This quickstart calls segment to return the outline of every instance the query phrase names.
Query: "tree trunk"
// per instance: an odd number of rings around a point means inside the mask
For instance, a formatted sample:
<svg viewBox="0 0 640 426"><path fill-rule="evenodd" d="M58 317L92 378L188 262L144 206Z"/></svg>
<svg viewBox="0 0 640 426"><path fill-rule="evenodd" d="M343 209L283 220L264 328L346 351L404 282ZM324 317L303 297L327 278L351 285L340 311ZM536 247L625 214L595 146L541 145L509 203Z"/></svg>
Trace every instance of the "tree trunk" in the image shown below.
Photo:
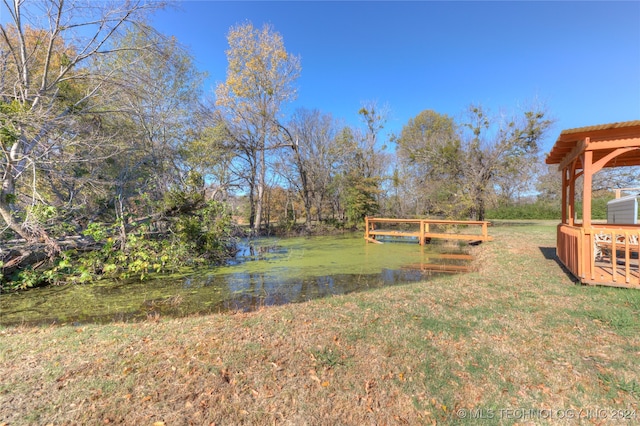
<svg viewBox="0 0 640 426"><path fill-rule="evenodd" d="M26 240L32 240L32 237L22 229L20 225L15 221L11 212L10 206L4 202L5 194L2 192L0 192L0 198L4 198L0 200L0 214L8 227L18 235L22 238Z"/></svg>
<svg viewBox="0 0 640 426"><path fill-rule="evenodd" d="M264 187L262 182L258 183L255 213L255 217L253 226L252 231L253 236L258 236L261 228L262 217L262 213L264 196Z"/></svg>
<svg viewBox="0 0 640 426"><path fill-rule="evenodd" d="M263 205L264 201L264 194L266 175L266 170L265 151L261 149L259 156L259 168L258 172L257 193L255 215L255 221L253 225L252 232L253 236L258 235L261 228L262 216Z"/></svg>
<svg viewBox="0 0 640 426"><path fill-rule="evenodd" d="M305 217L305 227L309 232L311 229L311 199L310 195L307 190L305 192L304 203L306 219Z"/></svg>
<svg viewBox="0 0 640 426"><path fill-rule="evenodd" d="M5 275L9 275L17 270L40 264L46 260L51 259L50 244L34 243L26 240L20 241L20 240L5 242L2 250L0 250L0 261L2 265L0 272ZM102 244L93 241L82 236L70 236L53 242L61 250L68 250L72 249L81 252L93 251L101 248Z"/></svg>
<svg viewBox="0 0 640 426"><path fill-rule="evenodd" d="M480 221L484 221L485 217L485 202L484 197L481 197L478 201L477 216L477 220Z"/></svg>
<svg viewBox="0 0 640 426"><path fill-rule="evenodd" d="M15 198L15 183L13 177L13 162L10 160L6 166L5 176L2 181L2 185L0 187L0 215L8 227L18 235L26 240L32 240L31 236L27 233L15 219L12 212L10 199ZM14 155L14 148L19 144L17 143L12 146L10 158L11 160Z"/></svg>

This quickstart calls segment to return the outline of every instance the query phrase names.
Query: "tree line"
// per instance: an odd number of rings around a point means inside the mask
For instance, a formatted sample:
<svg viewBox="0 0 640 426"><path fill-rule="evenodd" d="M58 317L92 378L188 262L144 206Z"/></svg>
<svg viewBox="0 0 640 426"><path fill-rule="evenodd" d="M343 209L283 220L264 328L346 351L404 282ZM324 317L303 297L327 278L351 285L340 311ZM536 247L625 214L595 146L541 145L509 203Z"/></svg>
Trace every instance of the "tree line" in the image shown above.
<svg viewBox="0 0 640 426"><path fill-rule="evenodd" d="M296 99L296 82L302 71L300 58L286 50L282 36L269 25L257 29L249 22L228 29L227 75L211 95L202 92L205 75L197 70L190 54L176 39L164 36L149 24L150 14L165 5L157 1L101 2L48 0L41 2L4 2L11 23L0 25L0 200L1 280L5 289L67 279L90 280L101 275L138 276L221 260L233 254L235 238L245 232L256 236L276 228L312 232L317 226L350 227L359 225L366 215L427 216L485 219L487 209L526 197L541 181L540 144L553 123L543 106L533 104L513 114L493 115L481 105L471 105L461 120L430 110L421 111L406 123L398 135L383 137L388 111L374 102L364 102L358 112L361 126L349 126L327 112L302 107L286 117L287 106ZM47 260L25 269L14 259L27 254L10 246L15 240L38 246L47 253ZM557 187L540 185L550 199L558 195ZM69 243L69 237L81 235L84 243ZM46 266L46 274L35 272L41 264Z"/></svg>

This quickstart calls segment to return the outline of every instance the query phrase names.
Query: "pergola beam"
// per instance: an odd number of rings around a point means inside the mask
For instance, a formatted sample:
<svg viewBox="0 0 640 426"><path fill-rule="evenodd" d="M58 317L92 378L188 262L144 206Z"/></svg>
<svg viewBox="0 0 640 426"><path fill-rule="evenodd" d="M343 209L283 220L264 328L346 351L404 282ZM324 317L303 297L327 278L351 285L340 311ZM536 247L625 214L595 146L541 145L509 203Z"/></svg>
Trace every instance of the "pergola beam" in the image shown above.
<svg viewBox="0 0 640 426"><path fill-rule="evenodd" d="M597 172L603 169L606 165L608 163L613 159L627 152L628 152L640 149L636 147L629 147L625 148L619 148L603 157L593 164L593 173ZM639 143L640 145L640 140Z"/></svg>
<svg viewBox="0 0 640 426"><path fill-rule="evenodd" d="M570 152L570 153L566 155L564 159L559 166L559 170L563 169L574 162L578 158L582 155L582 154L587 148L589 142L587 137L577 143L574 148Z"/></svg>
<svg viewBox="0 0 640 426"><path fill-rule="evenodd" d="M546 160L546 164L558 164L559 170L563 173L562 180L562 219L563 223L573 224L575 212L575 187L577 178L582 175L584 184L583 195L583 224L590 224L593 175L606 167L633 166L640 166L640 120L630 122L616 123L572 129L562 131Z"/></svg>
<svg viewBox="0 0 640 426"><path fill-rule="evenodd" d="M600 141L591 141L589 145L586 150L610 150L621 148L636 147L640 146L640 137L636 137L634 138L630 138L610 140Z"/></svg>
<svg viewBox="0 0 640 426"><path fill-rule="evenodd" d="M630 122L618 123L563 130L546 159L546 164L558 164L562 175L562 223L558 226L557 243L557 254L560 261L582 282L611 284L608 280L613 280L614 284L619 273L616 268L618 264L614 257L611 261L613 266L610 278L604 278L601 272L595 273L595 235L603 232L605 225L592 225L592 194L593 176L605 167L640 166L640 120ZM582 198L583 202L581 223L575 224L576 190L577 179L581 176L583 181ZM629 250L626 246L626 280L629 281ZM619 232L617 228L609 234L614 241ZM631 233L640 237L640 228L633 225L635 230ZM636 270L638 286L633 288L640 288L640 271Z"/></svg>

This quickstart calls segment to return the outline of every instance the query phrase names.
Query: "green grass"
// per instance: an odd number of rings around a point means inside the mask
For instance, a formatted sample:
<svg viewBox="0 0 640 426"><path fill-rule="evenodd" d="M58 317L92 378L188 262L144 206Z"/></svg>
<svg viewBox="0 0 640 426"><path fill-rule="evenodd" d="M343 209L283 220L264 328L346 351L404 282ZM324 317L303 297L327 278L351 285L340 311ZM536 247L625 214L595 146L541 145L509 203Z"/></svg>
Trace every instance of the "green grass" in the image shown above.
<svg viewBox="0 0 640 426"><path fill-rule="evenodd" d="M0 328L0 425L107 423L142 424L273 424L517 424L523 421L503 410L517 410L626 410L637 413L640 400L640 374L637 368L640 351L640 291L577 285L550 255L555 247L555 223L540 221L500 222L489 229L495 240L474 248L476 271L466 274L433 278L427 282L392 287L249 312L166 320L162 318L140 323L104 325ZM532 424L557 424L559 419L532 418ZM461 410L478 416L461 418Z"/></svg>

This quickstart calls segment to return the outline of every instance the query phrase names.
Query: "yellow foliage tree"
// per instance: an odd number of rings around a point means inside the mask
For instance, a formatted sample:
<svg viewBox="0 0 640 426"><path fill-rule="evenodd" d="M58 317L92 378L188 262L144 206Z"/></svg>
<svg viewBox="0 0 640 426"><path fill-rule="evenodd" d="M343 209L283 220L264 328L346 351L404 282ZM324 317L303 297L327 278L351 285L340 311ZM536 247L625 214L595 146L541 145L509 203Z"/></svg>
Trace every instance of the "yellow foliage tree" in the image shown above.
<svg viewBox="0 0 640 426"><path fill-rule="evenodd" d="M248 172L246 178L249 188L250 212L250 225L254 234L259 231L262 220L267 171L267 152L291 145L291 141L283 143L281 119L282 105L296 98L296 88L294 84L300 73L301 69L299 57L290 54L286 51L282 37L267 24L261 29L257 29L250 23L232 27L228 34L229 48L227 52L228 65L226 81L216 87L216 104L220 120L224 122L228 137L234 145L240 158L246 162Z"/></svg>

